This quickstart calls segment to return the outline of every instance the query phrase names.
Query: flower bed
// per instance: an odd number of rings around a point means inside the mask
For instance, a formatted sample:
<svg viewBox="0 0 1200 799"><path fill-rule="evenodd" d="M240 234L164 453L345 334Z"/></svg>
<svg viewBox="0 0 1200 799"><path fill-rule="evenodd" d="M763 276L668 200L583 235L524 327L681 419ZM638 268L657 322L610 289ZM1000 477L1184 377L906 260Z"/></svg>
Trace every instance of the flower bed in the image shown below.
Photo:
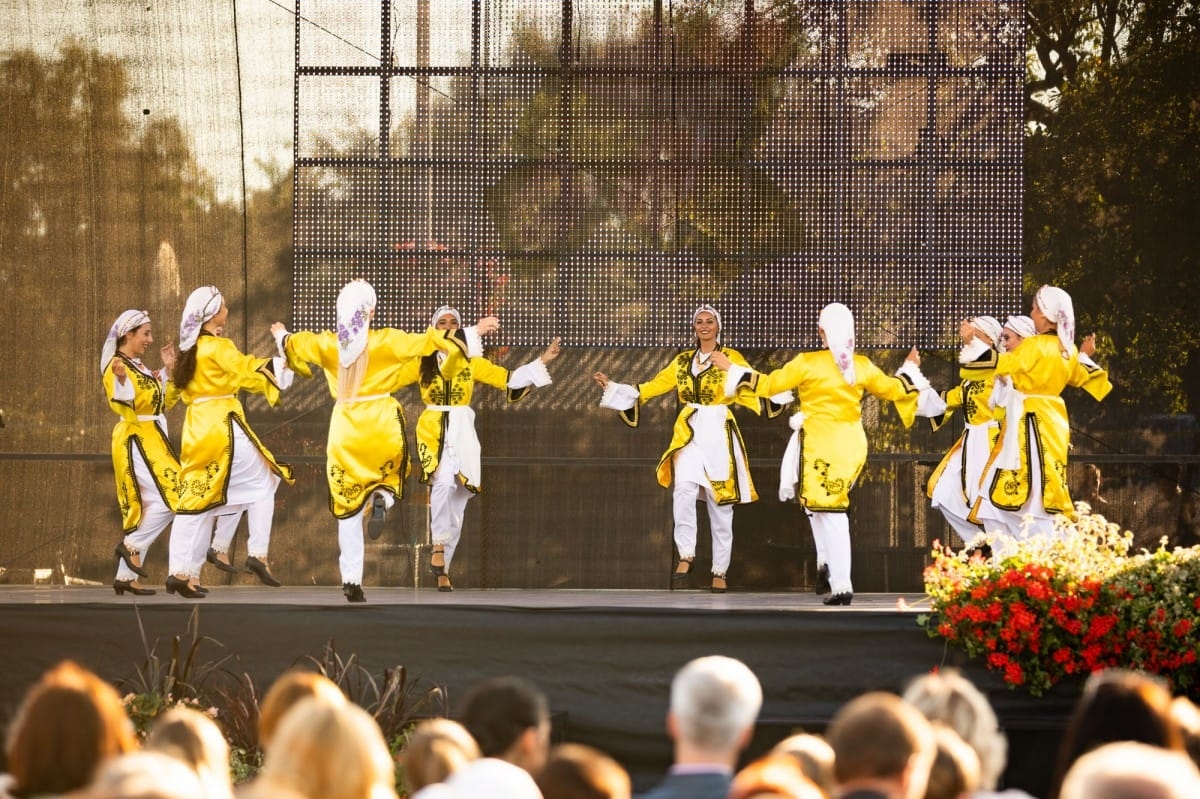
<svg viewBox="0 0 1200 799"><path fill-rule="evenodd" d="M1156 551L1131 552L1133 536L1081 505L1078 521L1062 525L1060 538L1022 541L994 534L988 540L996 555L990 559L951 550L935 543L933 559L923 576L932 611L917 618L930 637L943 638L1001 674L1009 687L1021 687L1038 697L1062 680L1108 667L1122 667L1156 673L1168 679L1179 692L1195 695L1200 687L1200 623L1200 547L1167 549L1165 539Z"/></svg>

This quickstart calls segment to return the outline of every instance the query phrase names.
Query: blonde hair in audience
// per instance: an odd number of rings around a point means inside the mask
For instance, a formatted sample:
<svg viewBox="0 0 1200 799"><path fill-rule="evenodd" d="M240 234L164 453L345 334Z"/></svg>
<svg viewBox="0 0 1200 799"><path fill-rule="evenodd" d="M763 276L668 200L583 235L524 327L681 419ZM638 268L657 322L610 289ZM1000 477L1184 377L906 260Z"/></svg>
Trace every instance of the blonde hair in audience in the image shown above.
<svg viewBox="0 0 1200 799"><path fill-rule="evenodd" d="M431 784L442 782L465 764L482 756L478 745L468 731L458 722L444 718L426 719L417 724L408 738L401 758L406 788L411 793Z"/></svg>
<svg viewBox="0 0 1200 799"><path fill-rule="evenodd" d="M318 698L330 703L343 704L347 701L345 696L335 683L319 673L300 670L291 670L283 674L274 682L261 703L258 726L260 748L266 750L281 720L288 710L300 701L307 698Z"/></svg>

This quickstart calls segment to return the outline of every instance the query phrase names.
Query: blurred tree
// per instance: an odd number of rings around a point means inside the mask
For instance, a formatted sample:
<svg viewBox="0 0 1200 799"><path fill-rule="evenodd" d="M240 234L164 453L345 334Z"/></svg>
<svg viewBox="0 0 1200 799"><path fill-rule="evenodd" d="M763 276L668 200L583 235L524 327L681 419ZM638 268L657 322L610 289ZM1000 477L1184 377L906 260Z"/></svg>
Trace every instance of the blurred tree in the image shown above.
<svg viewBox="0 0 1200 799"><path fill-rule="evenodd" d="M1200 408L1200 333L1192 311L1200 297L1200 161L1195 157L1200 140L1200 6L1174 0L1098 3L1036 1L1029 4L1029 50L1048 74L1042 81L1033 76L1026 88L1054 87L1057 95L1032 103L1026 151L1026 281L1029 291L1041 283L1059 284L1074 296L1081 331L1100 330L1102 357L1113 371L1120 404L1141 414L1197 412Z"/></svg>

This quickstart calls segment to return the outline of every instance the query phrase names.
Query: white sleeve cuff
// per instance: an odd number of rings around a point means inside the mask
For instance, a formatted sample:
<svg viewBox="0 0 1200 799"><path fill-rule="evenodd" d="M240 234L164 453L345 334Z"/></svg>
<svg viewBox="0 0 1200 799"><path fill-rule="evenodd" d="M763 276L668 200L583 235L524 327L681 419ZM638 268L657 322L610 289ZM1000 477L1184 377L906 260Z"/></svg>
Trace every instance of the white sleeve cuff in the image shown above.
<svg viewBox="0 0 1200 799"><path fill-rule="evenodd" d="M1090 369L1101 369L1101 367L1088 355L1080 350L1078 358L1080 362Z"/></svg>
<svg viewBox="0 0 1200 799"><path fill-rule="evenodd" d="M916 415L922 417L930 418L939 416L945 413L947 406L940 393L928 386L919 393Z"/></svg>
<svg viewBox="0 0 1200 799"><path fill-rule="evenodd" d="M294 380L295 374L287 365L286 359L282 357L274 357L272 360L273 369L277 384L281 390L287 390L292 384Z"/></svg>
<svg viewBox="0 0 1200 799"><path fill-rule="evenodd" d="M274 337L278 353L280 357L286 357L285 345L284 344L286 337L291 334L284 328L278 332L274 333Z"/></svg>
<svg viewBox="0 0 1200 799"><path fill-rule="evenodd" d="M733 397L737 392L739 381L746 375L750 374L752 370L744 366L737 364L731 364L727 371L727 375L725 383L725 391L726 397Z"/></svg>
<svg viewBox="0 0 1200 799"><path fill-rule="evenodd" d="M508 389L518 389L530 386L543 387L551 384L552 380L545 364L539 357L530 362L523 365L510 373L507 385Z"/></svg>
<svg viewBox="0 0 1200 799"><path fill-rule="evenodd" d="M119 380L114 379L113 384L113 400L126 403L132 403L135 396L134 386L132 378L128 373L130 371L127 367L127 372L124 384Z"/></svg>
<svg viewBox="0 0 1200 799"><path fill-rule="evenodd" d="M483 345L482 338L476 326L474 325L462 329L467 338L467 358L480 357L483 355Z"/></svg>
<svg viewBox="0 0 1200 799"><path fill-rule="evenodd" d="M610 380L605 387L600 403L600 407L621 411L631 410L635 407L640 396L638 390L633 386L616 382Z"/></svg>
<svg viewBox="0 0 1200 799"><path fill-rule="evenodd" d="M785 390L787 391L780 392L769 397L769 401L775 405L781 406L790 404L795 400L795 396L793 390Z"/></svg>
<svg viewBox="0 0 1200 799"><path fill-rule="evenodd" d="M917 389L922 391L930 388L930 384L927 378L923 374L918 366L913 361L905 361L895 373L898 377L902 375L908 377Z"/></svg>

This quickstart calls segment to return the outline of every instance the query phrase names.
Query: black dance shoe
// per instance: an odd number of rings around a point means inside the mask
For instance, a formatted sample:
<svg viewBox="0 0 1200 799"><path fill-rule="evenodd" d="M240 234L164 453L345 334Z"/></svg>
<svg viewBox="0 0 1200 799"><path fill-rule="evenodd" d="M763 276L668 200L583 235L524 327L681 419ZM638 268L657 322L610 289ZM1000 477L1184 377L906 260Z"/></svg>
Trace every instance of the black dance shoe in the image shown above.
<svg viewBox="0 0 1200 799"><path fill-rule="evenodd" d="M206 555L207 562L217 567L219 570L230 573L237 573L238 571L235 566L220 559L217 552L213 548L209 548Z"/></svg>
<svg viewBox="0 0 1200 799"><path fill-rule="evenodd" d="M367 535L369 539L374 540L378 539L383 532L386 519L386 514L387 510L385 497L379 492L375 492L371 501L371 507L368 516L366 528Z"/></svg>
<svg viewBox="0 0 1200 799"><path fill-rule="evenodd" d="M361 585L350 583L343 583L343 592L347 601L353 603L365 603L366 599Z"/></svg>
<svg viewBox="0 0 1200 799"><path fill-rule="evenodd" d="M169 575L166 580L166 590L168 594L174 594L178 593L181 597L193 599L198 598L204 598L207 592L199 590L193 590L190 586L187 580L181 579L173 575Z"/></svg>
<svg viewBox="0 0 1200 799"><path fill-rule="evenodd" d="M671 589L682 588L686 588L689 584L693 560L689 558L680 560L676 569L671 575ZM681 572L678 567L683 567L686 563L686 567Z"/></svg>
<svg viewBox="0 0 1200 799"><path fill-rule="evenodd" d="M832 594L823 600L823 604L827 606L848 606L852 603L853 595L852 591Z"/></svg>
<svg viewBox="0 0 1200 799"><path fill-rule="evenodd" d="M437 577L441 577L446 575L444 550L433 550L431 553L429 566L433 575ZM433 563L433 556L441 555L444 562L440 565Z"/></svg>
<svg viewBox="0 0 1200 799"><path fill-rule="evenodd" d="M138 565L133 562L134 553L126 547L123 541L118 544L114 550L114 554L118 559L122 560L129 569L139 576L144 577L148 576L147 572Z"/></svg>
<svg viewBox="0 0 1200 799"><path fill-rule="evenodd" d="M817 572L817 577L814 588L814 592L818 595L827 594L831 592L831 586L829 581L830 573L829 568L827 564L821 564Z"/></svg>
<svg viewBox="0 0 1200 799"><path fill-rule="evenodd" d="M157 594L155 590L132 585L133 581L123 580L114 580L112 586L116 595L124 595L127 591L136 596L145 596Z"/></svg>
<svg viewBox="0 0 1200 799"><path fill-rule="evenodd" d="M272 587L279 587L283 584L272 575L266 563L262 560L253 556L251 556L246 559L245 566L247 571L256 574L262 583Z"/></svg>
<svg viewBox="0 0 1200 799"><path fill-rule="evenodd" d="M718 594L724 594L727 590L727 583L726 578L722 575L718 575L714 574L712 578L711 593Z"/></svg>
<svg viewBox="0 0 1200 799"><path fill-rule="evenodd" d="M437 590L440 592L451 592L455 591L447 574L443 573L438 575L438 581Z"/></svg>

